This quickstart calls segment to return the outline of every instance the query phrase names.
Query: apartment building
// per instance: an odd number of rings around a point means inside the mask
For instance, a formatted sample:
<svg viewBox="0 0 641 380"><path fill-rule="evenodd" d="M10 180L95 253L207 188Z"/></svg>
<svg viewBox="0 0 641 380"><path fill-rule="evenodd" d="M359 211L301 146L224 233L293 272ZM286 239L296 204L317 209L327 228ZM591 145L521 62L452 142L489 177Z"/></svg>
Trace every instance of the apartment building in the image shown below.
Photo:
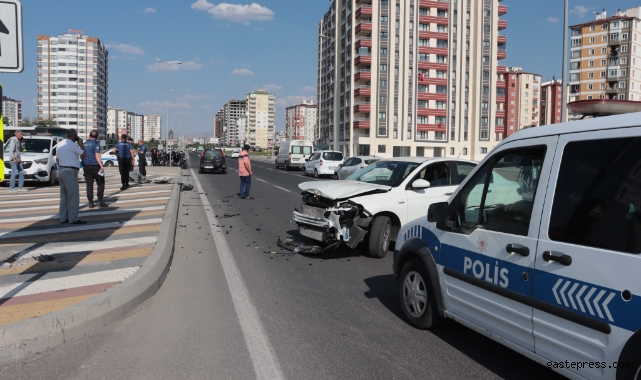
<svg viewBox="0 0 641 380"><path fill-rule="evenodd" d="M7 120L6 126L19 126L22 119L21 101L17 100L4 96L2 97L3 115Z"/></svg>
<svg viewBox="0 0 641 380"><path fill-rule="evenodd" d="M145 130L144 136L146 141L153 139L157 140L161 138L162 121L162 117L158 115L145 115L143 121L144 126Z"/></svg>
<svg viewBox="0 0 641 380"><path fill-rule="evenodd" d="M224 143L224 138L223 117L223 109L221 109L215 114L214 121L214 138L217 138Z"/></svg>
<svg viewBox="0 0 641 380"><path fill-rule="evenodd" d="M246 99L247 107L247 128L246 143L252 146L263 148L273 147L275 127L275 107L276 95L263 90L258 90L248 94Z"/></svg>
<svg viewBox="0 0 641 380"><path fill-rule="evenodd" d="M636 39L640 29L641 7L629 8L624 12L619 10L609 17L605 10L597 14L594 20L571 26L570 93L570 101L597 99L613 99L641 101L641 59L636 63L637 54L641 54L641 39Z"/></svg>
<svg viewBox="0 0 641 380"><path fill-rule="evenodd" d="M498 75L497 85L498 87L497 95L501 101L504 97L505 102L498 102L496 113L497 116L495 132L497 141L503 139L524 128L539 125L540 107L541 76L539 74L524 72L522 68L518 67L508 67L505 73Z"/></svg>
<svg viewBox="0 0 641 380"><path fill-rule="evenodd" d="M136 114L131 114L128 119L129 131L129 136L136 142L141 139L145 141L145 133L144 116Z"/></svg>
<svg viewBox="0 0 641 380"><path fill-rule="evenodd" d="M108 107L107 112L107 133L109 136L114 135L118 138L123 134L130 135L131 132L130 127L130 121L131 117L135 113L121 109L112 107Z"/></svg>
<svg viewBox="0 0 641 380"><path fill-rule="evenodd" d="M108 91L108 52L104 45L99 39L85 35L80 31L70 30L66 33L58 36L37 35L37 81L38 119L54 118L60 127L67 128L76 128L82 137L86 138L91 131L97 129L102 139L106 134Z"/></svg>
<svg viewBox="0 0 641 380"><path fill-rule="evenodd" d="M239 140L237 128L237 121L239 117L247 115L247 100L230 100L223 106L222 113L223 120L222 118L225 145L230 146L234 146L239 143Z"/></svg>
<svg viewBox="0 0 641 380"><path fill-rule="evenodd" d="M505 114L496 111L505 109L506 96L497 94L504 86L497 88L497 75L507 73L507 68L498 64L506 56L505 48L507 37L501 34L508 24L498 17L507 13L507 8L497 0L474 1L462 0L433 1L429 0L384 1L360 0L332 0L329 10L319 24L318 57L318 78L319 122L317 144L340 150L349 155L377 154L383 156L453 156L480 161L496 143L495 135L504 133Z"/></svg>
<svg viewBox="0 0 641 380"><path fill-rule="evenodd" d="M247 130L248 120L247 116L242 116L237 119L236 123L236 127L238 138L238 144L242 146L246 143L247 139Z"/></svg>
<svg viewBox="0 0 641 380"><path fill-rule="evenodd" d="M539 125L546 125L560 123L568 121L568 111L565 115L562 115L562 93L563 89L562 85L562 81L554 77L550 80L541 83L540 116ZM567 96L569 102L570 97L569 90Z"/></svg>
<svg viewBox="0 0 641 380"><path fill-rule="evenodd" d="M303 100L299 102L299 104L286 108L286 128L285 133L288 140L298 140L315 141L315 136L317 125L317 105L312 101Z"/></svg>

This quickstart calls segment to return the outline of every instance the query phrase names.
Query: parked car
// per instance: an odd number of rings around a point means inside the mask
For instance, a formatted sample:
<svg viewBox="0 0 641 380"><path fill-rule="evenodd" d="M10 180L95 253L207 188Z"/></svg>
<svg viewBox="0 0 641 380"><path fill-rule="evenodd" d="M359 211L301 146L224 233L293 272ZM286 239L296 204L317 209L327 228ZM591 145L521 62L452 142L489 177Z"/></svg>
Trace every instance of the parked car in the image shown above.
<svg viewBox="0 0 641 380"><path fill-rule="evenodd" d="M312 175L316 178L323 176L333 176L335 171L343 162L343 153L339 151L316 151L306 159L304 174L305 176Z"/></svg>
<svg viewBox="0 0 641 380"><path fill-rule="evenodd" d="M118 157L116 153L111 150L102 151L101 155L103 166L108 167L118 167ZM136 153L134 166L138 167L139 159L138 154ZM150 157L145 157L148 166L151 166L152 164Z"/></svg>
<svg viewBox="0 0 641 380"><path fill-rule="evenodd" d="M212 148L208 148L203 151L201 155L200 160L199 173L203 173L208 171L212 172L219 171L225 174L227 173L226 160L223 150L218 148L214 149Z"/></svg>
<svg viewBox="0 0 641 380"><path fill-rule="evenodd" d="M55 160L56 156L56 147L58 142L65 138L55 136L35 134L31 135L23 135L21 159L24 172L25 182L34 182L43 183L53 186L57 180L56 164ZM4 147L5 182L9 183L10 179L11 167L8 142Z"/></svg>
<svg viewBox="0 0 641 380"><path fill-rule="evenodd" d="M278 156L277 157L275 163L276 168L284 167L286 170L299 169L305 169L306 159L314 150L313 143L309 141L297 140L291 141L282 141L279 146Z"/></svg>
<svg viewBox="0 0 641 380"><path fill-rule="evenodd" d="M578 379L638 379L641 372L641 282L638 278L641 268L641 112L522 130L499 143L446 201L432 204L425 216L407 224L399 232L393 267L401 309L408 323L419 329L433 329L448 317L569 378Z"/></svg>
<svg viewBox="0 0 641 380"><path fill-rule="evenodd" d="M411 158L384 159L376 162L358 171L344 181L305 182L298 186L303 192L303 203L301 211L294 211L293 216L301 235L326 244L341 243L353 248L367 238L368 253L373 257L381 258L385 256L392 241L396 241L398 230L407 223L419 219L426 219L426 213L430 204L446 200L449 196L474 168L477 164L471 161L442 158Z"/></svg>
<svg viewBox="0 0 641 380"><path fill-rule="evenodd" d="M333 178L336 180L342 180L348 177L368 165L381 160L381 157L365 156L356 156L348 159L335 170Z"/></svg>
<svg viewBox="0 0 641 380"><path fill-rule="evenodd" d="M231 158L238 158L241 152L241 149L233 149L231 153Z"/></svg>

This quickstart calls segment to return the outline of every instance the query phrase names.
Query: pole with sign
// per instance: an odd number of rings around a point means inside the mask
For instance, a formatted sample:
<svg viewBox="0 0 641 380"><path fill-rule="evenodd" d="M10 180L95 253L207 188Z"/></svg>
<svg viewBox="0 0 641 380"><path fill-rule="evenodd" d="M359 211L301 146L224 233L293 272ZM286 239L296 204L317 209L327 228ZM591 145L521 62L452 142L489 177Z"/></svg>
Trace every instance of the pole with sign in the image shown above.
<svg viewBox="0 0 641 380"><path fill-rule="evenodd" d="M22 10L21 3L16 0L0 0L0 73L21 73L24 67L23 50L22 15ZM0 83L0 181L4 181L4 171L5 167L4 160L4 132L2 102L2 87Z"/></svg>

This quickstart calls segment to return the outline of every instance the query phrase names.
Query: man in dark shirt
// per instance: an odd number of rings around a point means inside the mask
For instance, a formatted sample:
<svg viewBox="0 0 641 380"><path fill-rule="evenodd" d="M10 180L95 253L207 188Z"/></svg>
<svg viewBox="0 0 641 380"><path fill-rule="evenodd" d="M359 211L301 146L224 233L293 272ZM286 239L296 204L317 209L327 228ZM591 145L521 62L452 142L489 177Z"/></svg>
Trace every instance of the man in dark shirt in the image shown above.
<svg viewBox="0 0 641 380"><path fill-rule="evenodd" d="M158 149L154 146L151 150L152 166L158 166Z"/></svg>
<svg viewBox="0 0 641 380"><path fill-rule="evenodd" d="M139 162L139 170L140 174L144 177L146 177L146 167L147 163L146 160L146 156L147 148L142 139L138 139L138 151L137 151Z"/></svg>
<svg viewBox="0 0 641 380"><path fill-rule="evenodd" d="M83 168L86 184L86 193L90 209L95 207L93 199L93 186L94 180L97 184L97 193L98 205L101 207L107 207L107 204L103 200L105 185L104 169L100 152L100 145L97 140L99 135L97 130L95 130L90 133L89 138L84 144L84 148L86 156L83 160Z"/></svg>
<svg viewBox="0 0 641 380"><path fill-rule="evenodd" d="M114 153L117 153L118 158L119 170L121 176L121 180L122 186L119 190L126 190L129 186L129 172L131 167L133 167L135 159L133 146L127 141L127 135L122 133L121 137L121 141L118 142L113 150Z"/></svg>

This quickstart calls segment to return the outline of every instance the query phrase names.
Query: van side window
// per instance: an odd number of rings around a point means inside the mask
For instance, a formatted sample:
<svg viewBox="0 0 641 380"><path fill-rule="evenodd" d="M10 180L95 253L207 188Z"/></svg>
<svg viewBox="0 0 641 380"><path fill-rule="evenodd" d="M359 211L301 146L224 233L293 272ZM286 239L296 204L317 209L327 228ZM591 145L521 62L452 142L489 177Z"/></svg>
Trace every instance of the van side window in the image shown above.
<svg viewBox="0 0 641 380"><path fill-rule="evenodd" d="M641 253L641 137L571 142L567 144L564 150L557 181L550 219L549 238L556 241L634 254Z"/></svg>
<svg viewBox="0 0 641 380"><path fill-rule="evenodd" d="M532 148L522 148L499 153L480 170L475 175L466 185L462 191L459 206L457 222L458 228L469 230L478 225L489 230L500 231L517 235L527 235L539 179L546 151L546 147L534 147Z"/></svg>

